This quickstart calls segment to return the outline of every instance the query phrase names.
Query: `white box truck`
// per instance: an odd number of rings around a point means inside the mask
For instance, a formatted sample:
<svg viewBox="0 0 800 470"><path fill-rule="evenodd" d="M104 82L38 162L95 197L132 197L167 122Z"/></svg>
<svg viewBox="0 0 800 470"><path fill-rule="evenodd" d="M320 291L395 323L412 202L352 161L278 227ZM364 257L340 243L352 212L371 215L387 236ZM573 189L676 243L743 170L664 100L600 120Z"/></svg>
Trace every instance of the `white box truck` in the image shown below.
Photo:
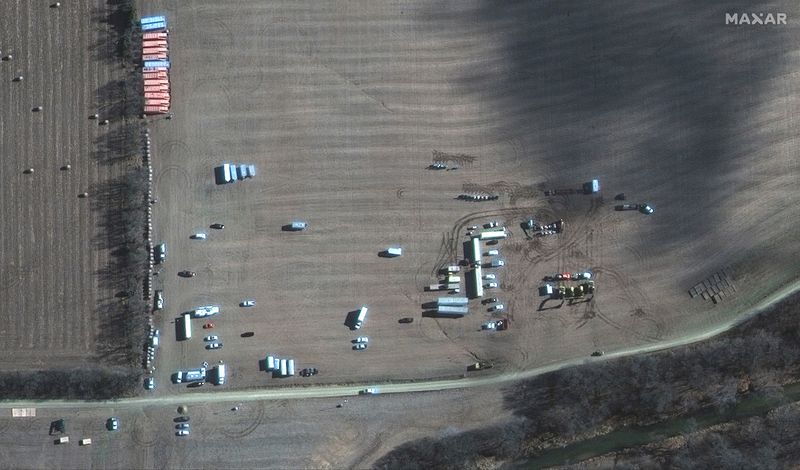
<svg viewBox="0 0 800 470"><path fill-rule="evenodd" d="M354 329L359 329L362 327L365 320L368 309L366 306L362 306L359 311L355 320L354 327Z"/></svg>

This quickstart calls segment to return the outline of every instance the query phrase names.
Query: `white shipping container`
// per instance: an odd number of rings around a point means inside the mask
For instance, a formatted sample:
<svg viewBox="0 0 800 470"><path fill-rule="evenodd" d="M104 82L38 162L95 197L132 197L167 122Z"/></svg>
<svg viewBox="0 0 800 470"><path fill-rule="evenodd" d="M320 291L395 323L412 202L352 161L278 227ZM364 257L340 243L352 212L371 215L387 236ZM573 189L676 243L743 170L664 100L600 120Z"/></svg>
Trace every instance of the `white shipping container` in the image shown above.
<svg viewBox="0 0 800 470"><path fill-rule="evenodd" d="M289 359L287 363L287 375L290 376L294 376L295 374L295 362L293 359Z"/></svg>

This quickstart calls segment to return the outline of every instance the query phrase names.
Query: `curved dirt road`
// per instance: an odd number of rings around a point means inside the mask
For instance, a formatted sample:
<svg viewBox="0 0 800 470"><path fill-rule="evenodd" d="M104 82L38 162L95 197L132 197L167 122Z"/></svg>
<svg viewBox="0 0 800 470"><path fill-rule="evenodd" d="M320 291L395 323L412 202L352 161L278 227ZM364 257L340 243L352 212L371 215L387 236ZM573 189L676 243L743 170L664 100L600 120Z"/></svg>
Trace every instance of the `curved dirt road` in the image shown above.
<svg viewBox="0 0 800 470"><path fill-rule="evenodd" d="M436 391L503 384L544 374L562 368L602 360L672 348L708 339L730 329L745 320L765 310L790 295L800 290L800 279L765 299L749 312L736 319L720 325L714 329L656 344L652 344L609 353L601 358L582 358L560 362L523 371L505 373L498 375L485 377L390 384L380 385L380 393L402 393ZM351 385L317 386L255 390L229 391L206 393L100 401L77 401L55 400L33 401L0 401L0 407L72 408L130 407L148 405L188 404L227 401L233 402L314 398L332 398L358 395L359 391L372 384Z"/></svg>

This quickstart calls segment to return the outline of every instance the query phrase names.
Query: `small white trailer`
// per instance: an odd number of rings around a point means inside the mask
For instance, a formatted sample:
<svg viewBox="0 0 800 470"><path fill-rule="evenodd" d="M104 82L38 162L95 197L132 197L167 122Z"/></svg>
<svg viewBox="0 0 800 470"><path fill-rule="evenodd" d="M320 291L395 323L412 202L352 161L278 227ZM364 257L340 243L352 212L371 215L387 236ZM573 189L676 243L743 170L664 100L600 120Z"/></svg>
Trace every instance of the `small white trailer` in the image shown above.
<svg viewBox="0 0 800 470"><path fill-rule="evenodd" d="M266 358L266 369L267 371L271 371L275 370L276 367L275 360L274 356L270 355L269 354Z"/></svg>
<svg viewBox="0 0 800 470"><path fill-rule="evenodd" d="M294 376L295 374L295 363L294 359L291 359L287 361L287 373L286 375L290 376Z"/></svg>
<svg viewBox="0 0 800 470"><path fill-rule="evenodd" d="M387 256L392 257L397 257L402 256L402 248L400 247L390 247L386 250Z"/></svg>
<svg viewBox="0 0 800 470"><path fill-rule="evenodd" d="M450 265L452 266L448 266L447 271L450 273L454 273L459 272L461 271L461 267L457 265Z"/></svg>
<svg viewBox="0 0 800 470"><path fill-rule="evenodd" d="M285 377L287 376L288 368L288 361L285 359L281 359L280 362L280 375L281 377Z"/></svg>

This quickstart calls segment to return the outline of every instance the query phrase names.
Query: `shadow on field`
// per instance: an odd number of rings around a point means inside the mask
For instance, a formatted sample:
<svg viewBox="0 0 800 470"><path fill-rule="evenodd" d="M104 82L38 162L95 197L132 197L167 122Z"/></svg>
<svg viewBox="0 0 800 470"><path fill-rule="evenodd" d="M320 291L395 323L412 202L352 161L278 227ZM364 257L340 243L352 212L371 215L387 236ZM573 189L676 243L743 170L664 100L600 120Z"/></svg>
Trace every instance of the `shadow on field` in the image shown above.
<svg viewBox="0 0 800 470"><path fill-rule="evenodd" d="M784 72L784 60L795 41L790 26L725 26L725 13L742 12L741 3L594 1L493 2L487 0L474 10L455 18L450 4L430 5L421 18L426 25L447 25L449 30L428 31L432 36L475 37L488 30L501 39L495 55L505 59L502 67L470 67L468 73L452 81L454 86L484 104L498 118L496 134L521 141L523 148L533 148L549 163L542 169L550 187L564 187L597 172L620 147L628 152L613 162L619 173L602 176L625 187L621 189L648 198L655 194L672 197L682 212L693 205L679 194L731 194L730 178L758 143L741 127L759 96L769 91L765 81ZM787 339L780 348L776 335L763 332L743 338L718 340L695 351L690 347L674 352L605 361L586 360L591 364L558 371L504 389L505 404L516 416L505 424L405 443L375 461L375 468L473 468L531 456L540 447L554 446L611 421L647 422L683 410L712 406L724 409L736 400L742 372L759 377L762 393L769 393L783 367L790 366L800 351ZM728 223L728 212L689 209L686 221L664 226L659 236L663 250L712 233L717 224ZM745 11L784 11L789 5L749 4ZM651 247L655 240L643 238L641 250ZM491 64L494 57L480 58ZM470 248L464 244L465 258Z"/></svg>
<svg viewBox="0 0 800 470"><path fill-rule="evenodd" d="M542 173L552 187L565 187L601 170L609 191L626 190L646 200L653 198L660 211L687 215L675 223L659 225L658 240L643 237L642 245L678 246L701 237L714 236L714 228L729 222L730 214L716 202L737 189L734 175L756 148L771 144L762 135L762 125L748 119L765 90L766 79L782 73L797 35L790 26L725 26L725 12L741 11L741 4L713 2L568 1L531 2L519 0L499 6L488 0L456 20L448 3L429 7L425 24L457 24L448 30L429 33L469 37L477 31L500 31L496 55L506 59L501 67L470 67L466 74L453 80L454 87L488 106L497 119L498 135L519 140L523 148L537 148L536 158L548 162ZM775 4L749 4L746 11L775 11ZM793 10L797 7L784 2L776 6ZM657 199L670 200L659 205Z"/></svg>

